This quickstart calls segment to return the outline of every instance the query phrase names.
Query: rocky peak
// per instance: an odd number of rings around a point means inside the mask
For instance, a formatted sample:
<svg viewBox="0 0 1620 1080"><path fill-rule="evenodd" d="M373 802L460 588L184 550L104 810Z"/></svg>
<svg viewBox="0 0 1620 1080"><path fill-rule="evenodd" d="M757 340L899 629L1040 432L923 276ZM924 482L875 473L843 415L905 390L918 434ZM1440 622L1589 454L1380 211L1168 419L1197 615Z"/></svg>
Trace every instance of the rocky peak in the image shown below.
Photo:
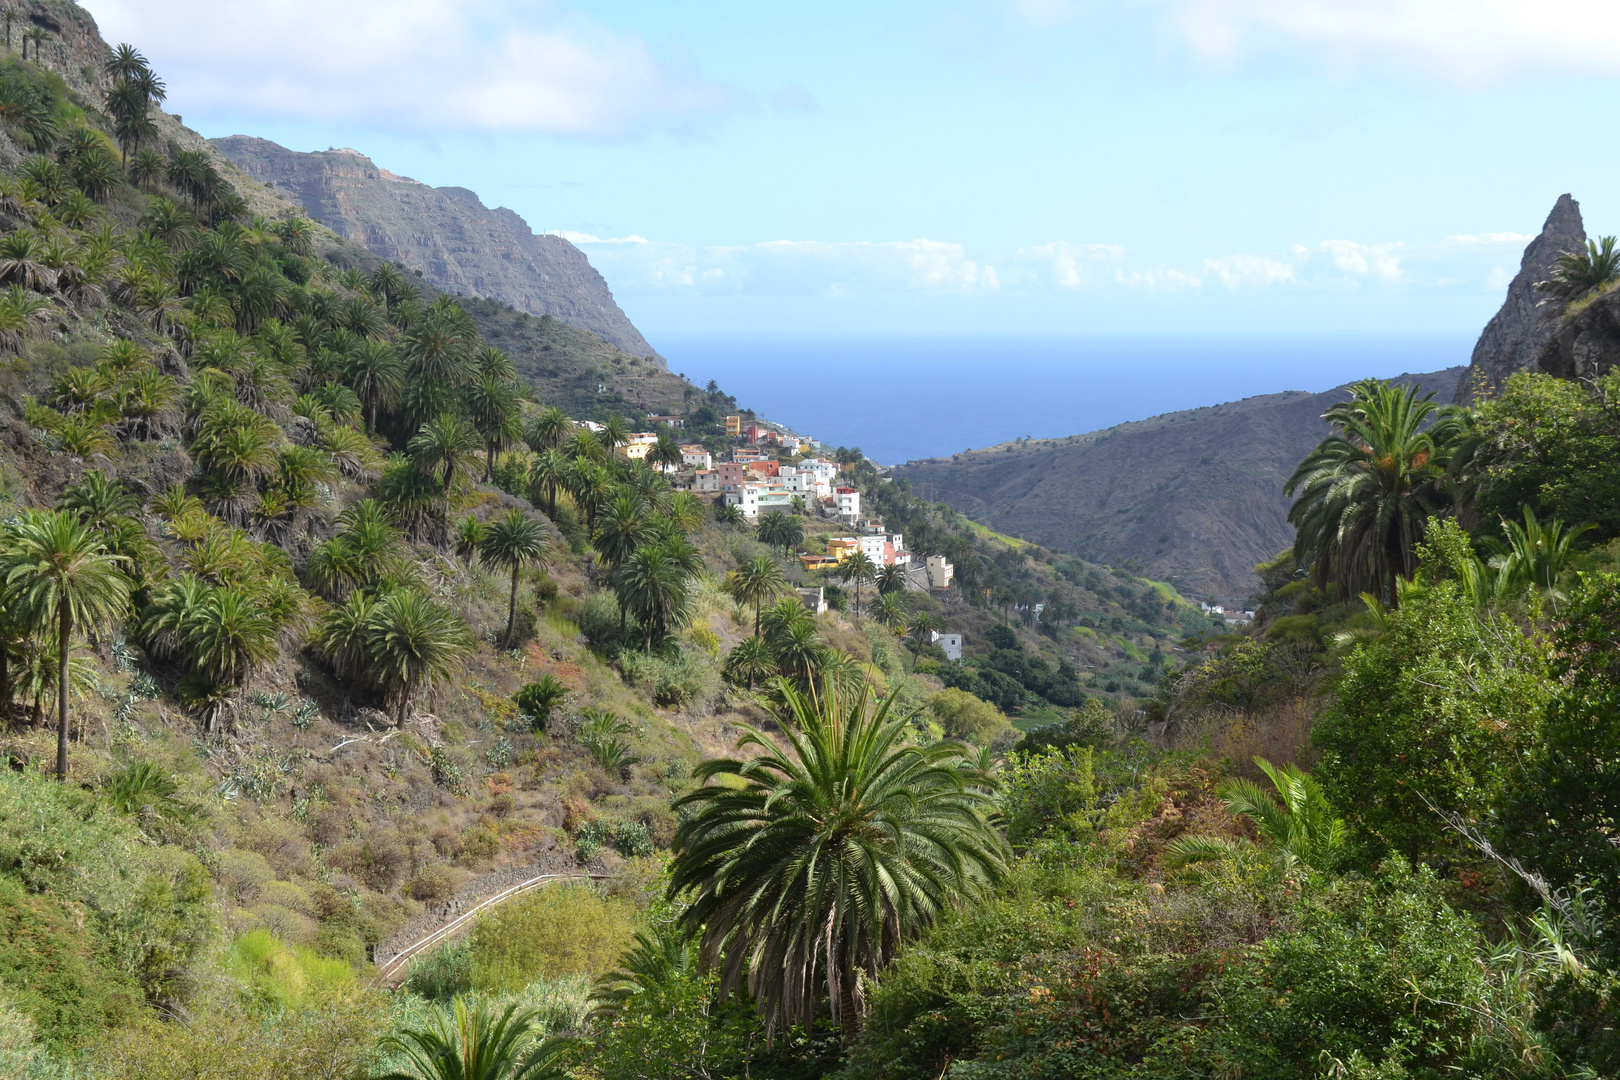
<svg viewBox="0 0 1620 1080"><path fill-rule="evenodd" d="M1491 391L1516 372L1531 369L1557 330L1556 312L1550 306L1538 307L1539 298L1533 285L1549 277L1560 254L1581 249L1587 240L1578 202L1568 193L1559 196L1539 235L1525 248L1520 270L1510 284L1504 304L1486 326L1473 351L1470 365L1462 378L1455 398L1463 404L1471 400L1477 385Z"/></svg>

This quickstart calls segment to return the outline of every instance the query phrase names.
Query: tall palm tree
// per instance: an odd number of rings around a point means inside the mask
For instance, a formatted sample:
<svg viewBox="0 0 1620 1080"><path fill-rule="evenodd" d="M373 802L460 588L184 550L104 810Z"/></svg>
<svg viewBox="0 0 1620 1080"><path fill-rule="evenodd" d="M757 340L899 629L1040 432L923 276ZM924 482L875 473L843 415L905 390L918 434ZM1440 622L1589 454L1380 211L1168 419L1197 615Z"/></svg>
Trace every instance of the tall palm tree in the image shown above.
<svg viewBox="0 0 1620 1080"><path fill-rule="evenodd" d="M458 476L470 472L475 465L477 452L480 448L478 435L467 422L447 412L425 426L409 441L408 450L414 463L424 474L435 477L441 488L442 496L447 500Z"/></svg>
<svg viewBox="0 0 1620 1080"><path fill-rule="evenodd" d="M651 652L656 641L661 641L691 618L692 598L690 588L691 568L662 544L639 548L627 560L616 576L616 592L622 609L636 617L644 629L646 651Z"/></svg>
<svg viewBox="0 0 1620 1080"><path fill-rule="evenodd" d="M488 1003L456 997L448 1014L435 1009L426 1028L411 1027L385 1041L386 1048L404 1058L405 1068L379 1076L377 1080L566 1080L569 1074L563 1059L572 1042L562 1037L541 1038L537 1011L518 1012L517 1005L510 1005L498 1015Z"/></svg>
<svg viewBox="0 0 1620 1080"><path fill-rule="evenodd" d="M857 550L840 564L837 573L840 579L847 583L853 583L855 588L855 617L859 619L861 611L861 585L875 581L878 567L864 550Z"/></svg>
<svg viewBox="0 0 1620 1080"><path fill-rule="evenodd" d="M449 608L411 589L392 590L370 607L362 632L364 657L372 679L379 684L395 708L395 725L402 727L416 694L454 675L461 661L473 651L474 641L463 619Z"/></svg>
<svg viewBox="0 0 1620 1080"><path fill-rule="evenodd" d="M518 440L522 432L518 388L510 381L491 373L472 380L464 390L463 395L469 416L484 445L486 460L484 479L487 484L493 477L493 459L496 454L510 449Z"/></svg>
<svg viewBox="0 0 1620 1080"><path fill-rule="evenodd" d="M615 415L608 418L601 432L597 433L597 437L610 455L619 447L627 444L629 440L629 432L623 420Z"/></svg>
<svg viewBox="0 0 1620 1080"><path fill-rule="evenodd" d="M804 534L803 525L798 519L785 514L778 510L771 510L760 516L756 529L757 536L762 543L783 549L784 556L791 554L792 548L803 541Z"/></svg>
<svg viewBox="0 0 1620 1080"><path fill-rule="evenodd" d="M879 593L884 595L904 592L906 585L906 576L905 567L899 563L885 565L877 570L875 580Z"/></svg>
<svg viewBox="0 0 1620 1080"><path fill-rule="evenodd" d="M365 406L368 432L375 432L379 411L395 407L405 383L405 368L394 349L383 341L367 340L346 357L345 374L351 387Z"/></svg>
<svg viewBox="0 0 1620 1080"><path fill-rule="evenodd" d="M753 605L756 615L754 633L757 638L761 633L761 607L787 590L789 585L781 565L771 555L756 555L730 573L722 585L722 590L739 604Z"/></svg>
<svg viewBox="0 0 1620 1080"><path fill-rule="evenodd" d="M668 430L659 431L656 444L649 450L648 460L666 471L672 471L683 463L684 456L680 446Z"/></svg>
<svg viewBox="0 0 1620 1080"><path fill-rule="evenodd" d="M924 643L924 639L932 632L940 629L940 623L938 619L931 611L920 611L911 619L911 630L916 636L916 647L914 651L919 652Z"/></svg>
<svg viewBox="0 0 1620 1080"><path fill-rule="evenodd" d="M892 593L880 593L873 606L875 615L878 621L902 637L908 632L911 615L909 607L903 594Z"/></svg>
<svg viewBox="0 0 1620 1080"><path fill-rule="evenodd" d="M545 565L551 553L552 545L550 534L538 520L513 507L504 515L488 523L478 548L480 559L489 566L510 569L511 579L508 621L504 639L507 647L511 648L514 631L517 590L520 571L525 567Z"/></svg>
<svg viewBox="0 0 1620 1080"><path fill-rule="evenodd" d="M1320 587L1332 582L1342 597L1373 591L1384 604L1396 603L1395 579L1412 577L1428 518L1446 508L1445 474L1462 428L1454 410L1435 406L1432 393L1420 395L1417 386L1401 387L1370 378L1353 385L1351 400L1334 405L1323 414L1335 431L1301 462L1283 488L1287 496L1298 495L1288 517L1297 528L1295 555L1312 568Z"/></svg>
<svg viewBox="0 0 1620 1080"><path fill-rule="evenodd" d="M704 761L694 774L700 785L674 803L686 819L676 832L669 896L692 895L681 922L700 941L699 961L720 968L722 993L746 984L765 1016L767 1032L813 1022L822 986L848 1045L861 1030L860 975L877 976L905 941L918 935L954 905L981 896L1005 874L1008 850L992 822L992 800L962 745L945 741L922 749L911 744L907 719L891 715L892 695L875 708L867 689L846 695L831 688L817 701L783 684L781 736L785 749L761 730L746 727L738 746L758 748L758 757Z"/></svg>
<svg viewBox="0 0 1620 1080"><path fill-rule="evenodd" d="M732 682L744 682L749 690L753 690L756 681L765 679L777 671L777 660L769 644L762 638L758 636L744 639L727 654L723 669L725 677Z"/></svg>
<svg viewBox="0 0 1620 1080"><path fill-rule="evenodd" d="M608 566L615 571L641 546L651 538L646 503L633 491L621 489L611 502L599 513L597 526L592 537L593 546Z"/></svg>
<svg viewBox="0 0 1620 1080"><path fill-rule="evenodd" d="M531 464L529 480L531 500L537 503L544 503L548 517L556 518L556 498L559 489L564 487L568 476L570 464L567 458L553 446L539 451Z"/></svg>
<svg viewBox="0 0 1620 1080"><path fill-rule="evenodd" d="M64 782L67 775L69 664L72 640L76 629L91 631L118 618L126 611L131 583L121 568L125 560L108 552L102 538L72 512L29 510L9 524L0 539L0 600L32 631L41 635L54 634L59 668L57 682L58 712L57 779Z"/></svg>
<svg viewBox="0 0 1620 1080"><path fill-rule="evenodd" d="M560 409L554 406L542 410L533 417L525 431L525 439L528 444L537 454L561 448L573 432L575 426Z"/></svg>

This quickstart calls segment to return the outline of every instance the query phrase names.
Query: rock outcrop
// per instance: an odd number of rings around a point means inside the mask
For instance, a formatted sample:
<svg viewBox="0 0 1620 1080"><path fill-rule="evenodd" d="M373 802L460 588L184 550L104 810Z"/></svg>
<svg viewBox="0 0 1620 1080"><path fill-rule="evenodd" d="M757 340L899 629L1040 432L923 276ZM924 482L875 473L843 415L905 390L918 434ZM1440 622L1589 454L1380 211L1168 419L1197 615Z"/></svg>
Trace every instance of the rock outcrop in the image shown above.
<svg viewBox="0 0 1620 1080"><path fill-rule="evenodd" d="M1516 372L1532 369L1558 328L1557 313L1551 306L1540 306L1534 283L1548 279L1560 254L1581 249L1587 241L1578 202L1567 193L1559 197L1538 236L1525 248L1520 270L1510 284L1504 304L1486 326L1474 348L1470 364L1459 383L1455 399L1462 404L1471 400L1477 385L1491 391Z"/></svg>
<svg viewBox="0 0 1620 1080"><path fill-rule="evenodd" d="M425 280L446 291L499 300L535 315L545 315L597 334L627 354L643 357L658 355L615 302L608 285L579 249L561 237L535 234L518 214L506 208L487 208L473 191L458 187L435 188L392 173L351 148L311 153L292 151L268 140L244 136L212 140L215 149L253 178L287 193L327 226L383 258L420 272Z"/></svg>
<svg viewBox="0 0 1620 1080"><path fill-rule="evenodd" d="M1620 289L1611 287L1581 307L1577 313L1556 319L1554 332L1537 355L1536 363L1540 370L1561 379L1588 380L1608 373L1620 363Z"/></svg>

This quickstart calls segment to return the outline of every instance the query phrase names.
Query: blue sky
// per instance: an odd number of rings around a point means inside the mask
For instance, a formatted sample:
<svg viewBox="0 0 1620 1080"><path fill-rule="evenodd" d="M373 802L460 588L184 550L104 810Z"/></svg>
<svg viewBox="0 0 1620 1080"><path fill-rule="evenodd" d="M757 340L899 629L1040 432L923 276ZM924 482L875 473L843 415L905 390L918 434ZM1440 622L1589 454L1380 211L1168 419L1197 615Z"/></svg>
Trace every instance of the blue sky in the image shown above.
<svg viewBox="0 0 1620 1080"><path fill-rule="evenodd" d="M1580 197L1590 232L1620 231L1620 207L1612 193L1620 149L1603 124L1620 90L1620 15L1614 5L1578 0L940 0L930 3L720 3L313 0L89 0L109 39L135 41L170 83L169 107L205 135L256 134L302 150L351 145L389 169L435 185L461 185L581 244L645 333L800 331L1475 331L1495 309L1527 239L1563 190Z"/></svg>

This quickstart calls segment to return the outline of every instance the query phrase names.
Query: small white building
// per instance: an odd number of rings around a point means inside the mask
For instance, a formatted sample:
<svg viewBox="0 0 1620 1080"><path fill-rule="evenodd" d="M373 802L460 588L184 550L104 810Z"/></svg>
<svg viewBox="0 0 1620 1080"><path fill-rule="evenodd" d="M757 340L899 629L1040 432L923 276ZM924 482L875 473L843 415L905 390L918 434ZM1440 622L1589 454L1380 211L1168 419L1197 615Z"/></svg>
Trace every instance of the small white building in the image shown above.
<svg viewBox="0 0 1620 1080"><path fill-rule="evenodd" d="M930 587L934 589L943 589L951 586L954 576L954 568L950 562L942 556L932 555L926 559L926 568Z"/></svg>
<svg viewBox="0 0 1620 1080"><path fill-rule="evenodd" d="M858 490L852 487L841 487L834 489L835 510L839 517L852 521L858 520L860 513L860 494Z"/></svg>
<svg viewBox="0 0 1620 1080"><path fill-rule="evenodd" d="M717 492L723 489L720 473L714 469L697 471L693 476L692 490L696 492Z"/></svg>
<svg viewBox="0 0 1620 1080"><path fill-rule="evenodd" d="M961 659L962 653L963 635L959 633L942 633L934 630L931 635L932 642L940 646L949 661L957 661Z"/></svg>
<svg viewBox="0 0 1620 1080"><path fill-rule="evenodd" d="M711 470L713 466L712 455L703 447L699 445L687 445L681 447L683 467L699 470Z"/></svg>
<svg viewBox="0 0 1620 1080"><path fill-rule="evenodd" d="M725 491L724 499L727 504L739 506L745 518L754 519L761 513L773 510L790 511L793 494L779 484L743 483L734 489Z"/></svg>
<svg viewBox="0 0 1620 1080"><path fill-rule="evenodd" d="M798 596L807 609L814 614L823 614L829 609L825 599L825 587L812 587L800 588L796 590Z"/></svg>

